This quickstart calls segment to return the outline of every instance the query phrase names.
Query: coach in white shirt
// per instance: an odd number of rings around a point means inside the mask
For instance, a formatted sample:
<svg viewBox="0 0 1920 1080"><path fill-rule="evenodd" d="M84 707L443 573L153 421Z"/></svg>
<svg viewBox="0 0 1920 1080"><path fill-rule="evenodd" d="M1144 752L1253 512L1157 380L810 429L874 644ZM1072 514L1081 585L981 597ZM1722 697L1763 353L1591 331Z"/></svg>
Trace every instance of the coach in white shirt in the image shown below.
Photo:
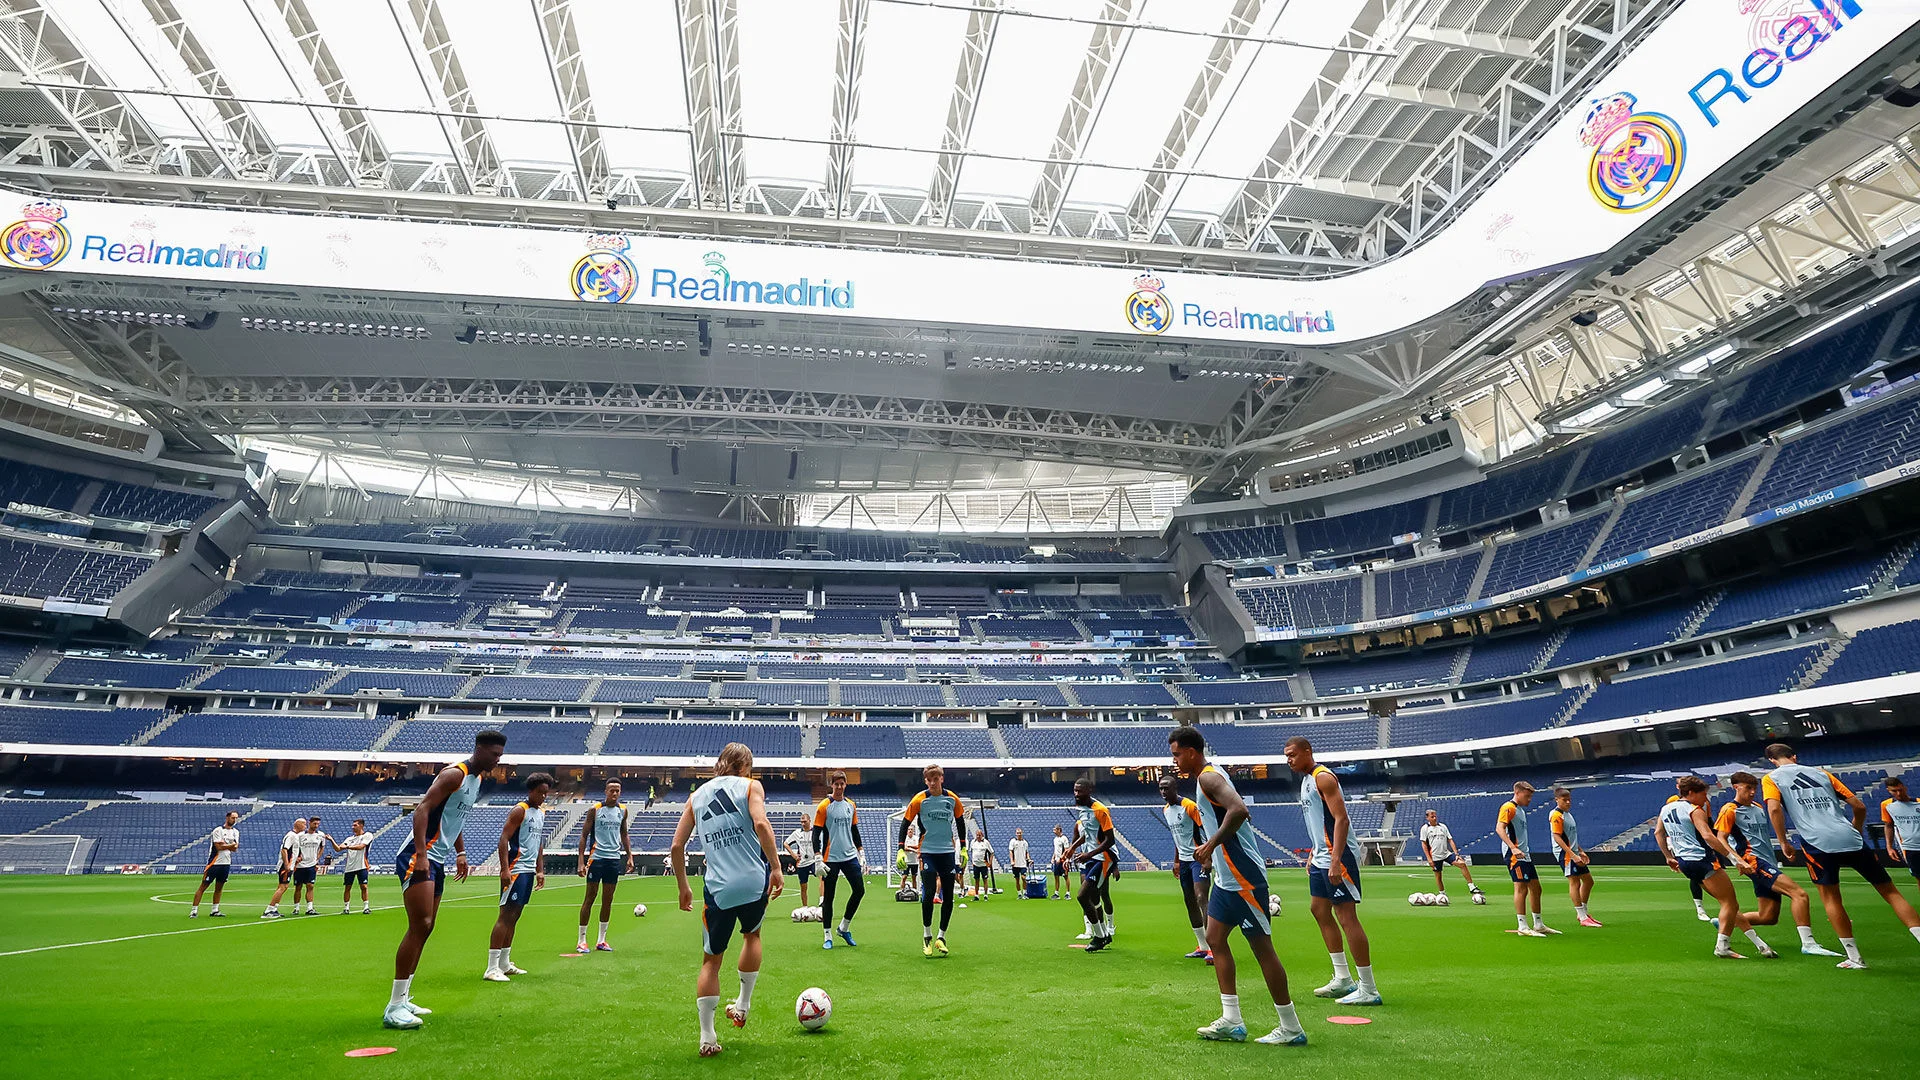
<svg viewBox="0 0 1920 1080"><path fill-rule="evenodd" d="M238 847L239 835L235 826L240 816L237 811L229 811L225 817L223 825L212 830L209 839L209 860L204 870L202 880L194 896L189 917L198 917L200 901L210 884L215 889L211 917L225 917L220 908L220 900L230 873L233 854Z"/></svg>

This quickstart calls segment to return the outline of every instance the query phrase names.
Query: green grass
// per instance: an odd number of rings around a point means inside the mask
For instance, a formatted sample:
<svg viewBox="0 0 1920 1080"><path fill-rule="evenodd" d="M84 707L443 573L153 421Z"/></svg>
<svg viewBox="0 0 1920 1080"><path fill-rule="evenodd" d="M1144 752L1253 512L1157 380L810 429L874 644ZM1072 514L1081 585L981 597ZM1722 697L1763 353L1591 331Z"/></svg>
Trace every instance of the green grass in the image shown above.
<svg viewBox="0 0 1920 1080"><path fill-rule="evenodd" d="M1475 1067L1495 1075L1667 1076L1760 1068L1766 1075L1891 1075L1911 1054L1920 948L1868 889L1848 889L1869 972L1846 972L1794 952L1791 927L1767 933L1785 960L1732 962L1710 959L1711 929L1693 918L1681 879L1658 868L1601 868L1593 909L1606 929L1574 927L1564 894L1549 881L1547 915L1566 935L1539 941L1502 933L1512 922L1505 881L1490 880L1490 905L1411 910L1403 898L1431 878L1399 867L1365 873L1373 899L1364 906L1386 1004L1364 1028L1327 1024L1341 1009L1309 994L1329 973L1299 873L1279 873L1276 940L1312 1043L1305 1050L1198 1043L1192 1029L1218 1015L1212 972L1179 956L1193 946L1170 874L1128 873L1117 883L1118 944L1091 957L1069 946L1079 927L1077 904L999 897L955 913L952 958L933 962L919 955L917 910L870 886L854 949L820 950L818 925L788 922L797 894L775 900L751 1027L721 1030L728 1051L711 1063L696 1059L693 980L698 961L697 917L677 911L668 880L629 880L621 885L611 954L562 959L573 943L578 879L556 878L522 919L514 960L533 973L505 986L480 981L495 895L483 880L452 887L415 984L415 997L438 1010L418 1032L388 1032L379 1027L402 912L258 921L271 879L235 878L223 922L188 921L182 905L196 881L188 877L0 878L0 1075L46 1077L499 1077L504 1075L797 1077L1268 1076L1281 1069L1396 1078ZM793 999L810 984L832 993L836 1014L823 1034L805 1035L792 1020ZM1242 997L1255 1035L1272 1025L1272 1013L1242 946ZM344 1059L346 1049L396 1045L398 1054L371 1060ZM377 882L376 905L398 901L393 880ZM121 937L129 940L25 953L16 950ZM1816 932L1832 948L1836 937L1815 908ZM338 878L327 878L319 893L337 899ZM629 914L639 900L651 907L644 921Z"/></svg>

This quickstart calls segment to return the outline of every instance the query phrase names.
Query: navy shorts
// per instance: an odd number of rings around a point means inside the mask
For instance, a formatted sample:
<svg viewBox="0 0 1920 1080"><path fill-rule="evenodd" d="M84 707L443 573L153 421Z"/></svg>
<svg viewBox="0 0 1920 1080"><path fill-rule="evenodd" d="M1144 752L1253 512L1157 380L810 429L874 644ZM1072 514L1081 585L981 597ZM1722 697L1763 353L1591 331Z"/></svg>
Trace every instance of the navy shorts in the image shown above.
<svg viewBox="0 0 1920 1080"><path fill-rule="evenodd" d="M794 871L800 882L806 883L814 876L816 864L811 859L798 864Z"/></svg>
<svg viewBox="0 0 1920 1080"><path fill-rule="evenodd" d="M1362 899L1357 860L1349 850L1344 853L1341 862L1346 874L1345 878L1337 883L1332 881L1327 870L1316 867L1309 867L1309 892L1311 897L1327 899L1336 904L1358 904Z"/></svg>
<svg viewBox="0 0 1920 1080"><path fill-rule="evenodd" d="M1562 853L1561 862L1564 877L1570 878L1581 876L1590 875L1590 868L1586 865L1576 863L1569 854Z"/></svg>
<svg viewBox="0 0 1920 1080"><path fill-rule="evenodd" d="M1905 864L1913 876L1920 880L1920 851L1908 851L1903 849L1902 853Z"/></svg>
<svg viewBox="0 0 1920 1080"><path fill-rule="evenodd" d="M310 885L316 881L318 867L296 867L292 872L291 881L295 886Z"/></svg>
<svg viewBox="0 0 1920 1080"><path fill-rule="evenodd" d="M857 858L836 862L828 862L826 871L822 876L824 881L830 882L836 873L850 880L858 880L862 878L863 870Z"/></svg>
<svg viewBox="0 0 1920 1080"><path fill-rule="evenodd" d="M767 897L732 908L722 908L712 905L710 895L703 894L702 922L703 926L703 950L706 955L720 955L725 952L736 929L743 934L754 934L760 931L768 903Z"/></svg>
<svg viewBox="0 0 1920 1080"><path fill-rule="evenodd" d="M1225 889L1215 885L1208 894L1207 914L1210 919L1239 929L1245 937L1271 937L1270 922L1268 912L1268 891L1264 885L1254 887L1251 894Z"/></svg>
<svg viewBox="0 0 1920 1080"><path fill-rule="evenodd" d="M1100 886L1106 883L1112 877L1115 866L1115 860L1109 855L1087 861L1081 868L1082 879L1087 885Z"/></svg>
<svg viewBox="0 0 1920 1080"><path fill-rule="evenodd" d="M403 890L431 880L436 898L443 894L445 882L445 869L442 864L424 857L416 858L410 853L404 850L396 861L396 874L403 883Z"/></svg>
<svg viewBox="0 0 1920 1080"><path fill-rule="evenodd" d="M1864 848L1846 852L1825 852L1804 843L1802 848L1813 884L1836 887L1839 883L1839 871L1845 867L1850 867L1869 883L1877 886L1891 884L1891 878L1872 850Z"/></svg>
<svg viewBox="0 0 1920 1080"><path fill-rule="evenodd" d="M1780 895L1773 886L1781 877L1780 870L1764 860L1756 860L1754 872L1744 874L1751 883L1754 896L1759 900L1780 900Z"/></svg>
<svg viewBox="0 0 1920 1080"><path fill-rule="evenodd" d="M1524 883L1533 882L1538 880L1537 872L1534 863L1530 860L1510 858L1508 862L1508 867L1511 880L1516 883Z"/></svg>
<svg viewBox="0 0 1920 1080"><path fill-rule="evenodd" d="M343 876L345 886L349 888L356 883L364 887L369 884L369 869L364 869L352 871L346 871Z"/></svg>
<svg viewBox="0 0 1920 1080"><path fill-rule="evenodd" d="M503 907L508 906L522 907L530 901L537 875L533 872L524 872L516 875L510 885L502 891L499 905Z"/></svg>
<svg viewBox="0 0 1920 1080"><path fill-rule="evenodd" d="M1208 879L1207 869L1197 862L1190 860L1177 860L1175 871L1183 889L1191 891L1197 883L1205 883Z"/></svg>
<svg viewBox="0 0 1920 1080"><path fill-rule="evenodd" d="M922 874L951 875L957 871L957 858L954 852L922 852L920 865Z"/></svg>
<svg viewBox="0 0 1920 1080"><path fill-rule="evenodd" d="M1451 851L1441 856L1429 860L1430 869L1437 873L1441 870L1443 866L1454 865L1456 861L1456 857Z"/></svg>
<svg viewBox="0 0 1920 1080"><path fill-rule="evenodd" d="M229 878L231 866L227 864L217 864L206 867L203 873L202 884L224 884Z"/></svg>
<svg viewBox="0 0 1920 1080"><path fill-rule="evenodd" d="M620 858L594 858L588 863L587 884L595 884L616 885L624 869L624 860Z"/></svg>
<svg viewBox="0 0 1920 1080"><path fill-rule="evenodd" d="M1695 859L1677 859L1681 871L1689 880L1697 883L1703 881L1720 868L1717 860L1712 858Z"/></svg>

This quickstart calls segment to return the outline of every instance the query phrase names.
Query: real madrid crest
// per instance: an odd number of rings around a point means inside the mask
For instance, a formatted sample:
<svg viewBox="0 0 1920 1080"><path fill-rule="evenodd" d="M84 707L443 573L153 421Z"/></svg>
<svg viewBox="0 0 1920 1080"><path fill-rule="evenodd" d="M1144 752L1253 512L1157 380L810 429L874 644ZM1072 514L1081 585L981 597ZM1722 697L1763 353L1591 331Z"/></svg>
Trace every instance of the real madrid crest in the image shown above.
<svg viewBox="0 0 1920 1080"><path fill-rule="evenodd" d="M70 235L62 222L67 212L58 204L45 199L28 203L23 209L22 218L0 231L0 256L15 267L33 270L44 270L58 264L68 252L71 244Z"/></svg>
<svg viewBox="0 0 1920 1080"><path fill-rule="evenodd" d="M1593 148L1588 167L1589 188L1595 199L1608 209L1633 214L1656 204L1672 190L1684 167L1686 150L1684 136L1677 122L1663 114L1635 110L1636 96L1622 92L1595 101L1580 130L1580 142Z"/></svg>
<svg viewBox="0 0 1920 1080"><path fill-rule="evenodd" d="M1171 303L1163 293L1165 281L1149 273L1143 273L1134 280L1134 289L1125 300L1124 317L1134 329L1144 334L1157 335L1168 329L1172 321Z"/></svg>
<svg viewBox="0 0 1920 1080"><path fill-rule="evenodd" d="M575 263L570 273L570 288L579 300L622 304L632 296L637 286L637 273L626 253L630 242L625 236L617 234L595 234L587 238L588 252Z"/></svg>

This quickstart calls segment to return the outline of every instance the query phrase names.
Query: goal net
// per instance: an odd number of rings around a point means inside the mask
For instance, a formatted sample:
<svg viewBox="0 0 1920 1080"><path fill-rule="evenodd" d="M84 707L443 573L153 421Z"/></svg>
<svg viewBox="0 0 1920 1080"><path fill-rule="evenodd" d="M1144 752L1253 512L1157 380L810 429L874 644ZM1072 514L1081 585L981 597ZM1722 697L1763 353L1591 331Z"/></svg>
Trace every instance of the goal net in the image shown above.
<svg viewBox="0 0 1920 1080"><path fill-rule="evenodd" d="M76 835L0 834L0 873L76 874L85 873L95 841L89 838Z"/></svg>

